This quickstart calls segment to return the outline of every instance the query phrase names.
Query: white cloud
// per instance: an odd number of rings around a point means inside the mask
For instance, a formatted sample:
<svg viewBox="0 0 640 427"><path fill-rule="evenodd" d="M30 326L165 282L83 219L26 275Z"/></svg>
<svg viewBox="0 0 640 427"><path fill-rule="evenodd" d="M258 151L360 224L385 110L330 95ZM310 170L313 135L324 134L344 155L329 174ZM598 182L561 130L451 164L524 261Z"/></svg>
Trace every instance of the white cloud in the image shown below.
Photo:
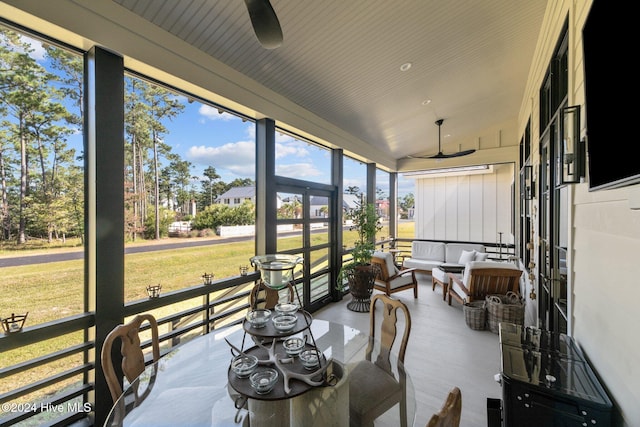
<svg viewBox="0 0 640 427"><path fill-rule="evenodd" d="M298 163L296 164L278 165L276 168L276 174L283 176L299 178L312 177L321 176L322 172L317 169L312 163Z"/></svg>
<svg viewBox="0 0 640 427"><path fill-rule="evenodd" d="M197 146L193 146L187 150L186 156L188 160L196 164L215 167L219 173L226 169L234 174L243 177L249 177L253 178L255 174L255 143L252 141L240 141L233 143L228 143L217 147Z"/></svg>
<svg viewBox="0 0 640 427"><path fill-rule="evenodd" d="M282 158L288 156L293 156L297 157L304 158L309 156L309 152L306 148L295 143L289 144L276 143L276 158Z"/></svg>
<svg viewBox="0 0 640 427"><path fill-rule="evenodd" d="M354 186L359 188L361 193L366 191L366 178L350 178L344 177L343 180L343 187L345 190L349 187Z"/></svg>
<svg viewBox="0 0 640 427"><path fill-rule="evenodd" d="M41 43L33 41L35 42L32 44L33 52L29 53L31 54L29 55L37 61L40 62L44 61L46 53L45 49L43 48Z"/></svg>
<svg viewBox="0 0 640 427"><path fill-rule="evenodd" d="M228 113L223 111L220 113L218 109L208 105L202 104L198 110L199 114L210 120L220 120L227 121L237 119L237 116Z"/></svg>
<svg viewBox="0 0 640 427"><path fill-rule="evenodd" d="M275 140L278 144L278 142L283 143L295 141L295 138L287 134L279 133L281 132L276 132Z"/></svg>
<svg viewBox="0 0 640 427"><path fill-rule="evenodd" d="M416 189L415 188L415 179L410 179L400 176L398 180L398 197L401 198L410 193L415 194Z"/></svg>
<svg viewBox="0 0 640 427"><path fill-rule="evenodd" d="M283 134L276 132L275 143L276 141L276 159L288 156L294 156L300 158L304 158L309 157L310 153L306 148L304 144L289 135ZM256 135L255 130L255 124L252 124L246 128L246 134L249 139L255 140Z"/></svg>

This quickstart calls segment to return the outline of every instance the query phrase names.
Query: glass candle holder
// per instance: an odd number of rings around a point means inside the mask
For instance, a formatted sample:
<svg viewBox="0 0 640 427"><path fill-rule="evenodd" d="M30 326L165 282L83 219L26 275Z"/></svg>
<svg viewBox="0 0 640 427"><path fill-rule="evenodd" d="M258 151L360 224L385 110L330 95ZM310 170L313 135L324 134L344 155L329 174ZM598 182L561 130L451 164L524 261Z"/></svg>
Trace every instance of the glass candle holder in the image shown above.
<svg viewBox="0 0 640 427"><path fill-rule="evenodd" d="M207 273L205 272L202 276L203 282L205 285L209 285L212 284L214 276L214 274L212 273Z"/></svg>
<svg viewBox="0 0 640 427"><path fill-rule="evenodd" d="M16 333L21 331L28 315L28 312L23 315L17 315L13 312L10 317L4 318L0 321L5 334Z"/></svg>
<svg viewBox="0 0 640 427"><path fill-rule="evenodd" d="M147 286L146 290L149 297L150 298L157 298L160 296L160 292L162 287L159 283L158 285L151 285Z"/></svg>
<svg viewBox="0 0 640 427"><path fill-rule="evenodd" d="M250 258L251 264L259 269L261 273L261 277L263 282L267 287L278 290L283 288L294 279L294 270L298 264L302 264L303 258L295 255L282 254L259 255Z"/></svg>

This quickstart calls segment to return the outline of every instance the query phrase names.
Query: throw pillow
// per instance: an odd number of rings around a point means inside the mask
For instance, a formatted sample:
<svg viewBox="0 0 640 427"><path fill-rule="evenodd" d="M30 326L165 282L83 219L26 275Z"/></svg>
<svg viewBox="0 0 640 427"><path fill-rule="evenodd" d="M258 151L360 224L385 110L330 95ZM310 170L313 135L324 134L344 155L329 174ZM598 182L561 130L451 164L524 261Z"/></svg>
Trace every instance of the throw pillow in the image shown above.
<svg viewBox="0 0 640 427"><path fill-rule="evenodd" d="M475 255L475 261L486 261L488 258L489 253L480 252L476 252Z"/></svg>
<svg viewBox="0 0 640 427"><path fill-rule="evenodd" d="M475 257L475 250L469 251L463 250L459 259L458 263L464 265L465 265L469 262L474 261Z"/></svg>

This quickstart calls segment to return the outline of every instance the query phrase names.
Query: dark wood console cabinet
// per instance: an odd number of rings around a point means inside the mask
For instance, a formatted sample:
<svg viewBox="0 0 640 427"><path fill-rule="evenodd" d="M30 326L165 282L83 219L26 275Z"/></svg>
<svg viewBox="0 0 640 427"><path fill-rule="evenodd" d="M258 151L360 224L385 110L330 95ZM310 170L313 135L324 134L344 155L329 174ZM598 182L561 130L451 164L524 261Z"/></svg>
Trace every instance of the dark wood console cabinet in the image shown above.
<svg viewBox="0 0 640 427"><path fill-rule="evenodd" d="M598 427L607 427L611 426L612 410L612 403L580 349L573 339L567 335L508 323L500 323L501 365L501 380L503 392L502 415L504 427L581 427L585 426Z"/></svg>

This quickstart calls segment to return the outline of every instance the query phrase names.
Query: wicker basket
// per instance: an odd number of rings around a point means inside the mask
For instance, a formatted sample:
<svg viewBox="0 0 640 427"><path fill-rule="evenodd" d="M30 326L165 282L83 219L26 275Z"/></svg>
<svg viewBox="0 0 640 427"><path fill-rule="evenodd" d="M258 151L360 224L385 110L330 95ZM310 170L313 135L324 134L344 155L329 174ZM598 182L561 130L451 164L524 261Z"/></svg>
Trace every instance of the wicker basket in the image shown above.
<svg viewBox="0 0 640 427"><path fill-rule="evenodd" d="M472 302L465 302L463 306L463 311L466 323L469 328L476 330L486 330L486 321L487 317L485 301L474 301Z"/></svg>
<svg viewBox="0 0 640 427"><path fill-rule="evenodd" d="M487 321L489 329L494 333L499 333L499 323L502 322L512 323L520 325L524 325L524 320L525 302L515 293L510 291L505 295L486 295Z"/></svg>

